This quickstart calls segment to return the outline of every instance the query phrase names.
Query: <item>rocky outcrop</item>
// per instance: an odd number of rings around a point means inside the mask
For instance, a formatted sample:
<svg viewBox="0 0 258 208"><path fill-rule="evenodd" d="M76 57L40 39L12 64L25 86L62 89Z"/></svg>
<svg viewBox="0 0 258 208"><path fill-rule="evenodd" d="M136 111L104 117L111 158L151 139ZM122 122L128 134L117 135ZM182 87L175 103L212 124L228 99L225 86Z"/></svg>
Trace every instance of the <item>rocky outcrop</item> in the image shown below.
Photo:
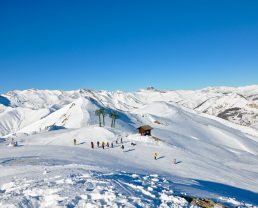
<svg viewBox="0 0 258 208"><path fill-rule="evenodd" d="M195 197L181 196L183 197L193 206L195 206L203 208L227 208L227 207L219 203L212 201L214 200L209 199L195 198Z"/></svg>

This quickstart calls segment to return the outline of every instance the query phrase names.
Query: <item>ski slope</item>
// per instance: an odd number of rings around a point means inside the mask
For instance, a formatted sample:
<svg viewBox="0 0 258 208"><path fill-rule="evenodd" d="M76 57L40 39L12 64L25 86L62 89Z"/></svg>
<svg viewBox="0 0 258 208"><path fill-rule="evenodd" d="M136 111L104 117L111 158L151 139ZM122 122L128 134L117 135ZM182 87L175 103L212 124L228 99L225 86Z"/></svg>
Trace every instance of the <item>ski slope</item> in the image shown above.
<svg viewBox="0 0 258 208"><path fill-rule="evenodd" d="M0 118L5 118L5 122L1 119L0 128L4 129L0 143L0 207L191 207L195 207L186 197L196 197L210 199L230 207L240 206L245 207L258 206L258 133L255 128L239 125L197 110L186 105L187 101L183 104L180 97L196 93L196 100L203 99L199 92L192 91L182 92L162 92L152 89L131 93L81 90L71 92L30 90L11 92L3 95L11 101L1 107ZM116 110L119 116L114 129L110 127L111 119L107 114L105 118L105 126L99 127L95 111L103 106L107 111ZM140 136L137 132L137 127L146 124L153 127L152 133L154 137L148 136ZM23 118L14 119L13 114L7 112L19 109L29 109ZM96 148L97 141L113 143L114 147ZM255 87L240 88L247 95L252 95L257 92ZM13 137L19 143L18 147L7 146ZM202 89L202 91L208 90L210 94L218 92L213 89ZM154 160L153 156L154 152L158 153L158 159ZM121 138L126 149L121 149ZM92 141L95 145L94 149L90 148ZM73 144L73 139L77 139L77 145ZM226 89L218 89L224 93ZM23 125L15 125L21 121Z"/></svg>

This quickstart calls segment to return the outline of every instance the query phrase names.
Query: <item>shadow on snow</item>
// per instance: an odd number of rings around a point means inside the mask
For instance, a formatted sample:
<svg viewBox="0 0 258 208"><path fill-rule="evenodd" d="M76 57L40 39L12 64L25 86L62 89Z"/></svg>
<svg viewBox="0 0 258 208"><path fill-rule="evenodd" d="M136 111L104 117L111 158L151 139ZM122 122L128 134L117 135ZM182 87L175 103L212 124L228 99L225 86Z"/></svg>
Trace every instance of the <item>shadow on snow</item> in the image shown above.
<svg viewBox="0 0 258 208"><path fill-rule="evenodd" d="M10 100L5 97L1 95L0 96L0 104L1 104L5 106L10 106L11 104Z"/></svg>

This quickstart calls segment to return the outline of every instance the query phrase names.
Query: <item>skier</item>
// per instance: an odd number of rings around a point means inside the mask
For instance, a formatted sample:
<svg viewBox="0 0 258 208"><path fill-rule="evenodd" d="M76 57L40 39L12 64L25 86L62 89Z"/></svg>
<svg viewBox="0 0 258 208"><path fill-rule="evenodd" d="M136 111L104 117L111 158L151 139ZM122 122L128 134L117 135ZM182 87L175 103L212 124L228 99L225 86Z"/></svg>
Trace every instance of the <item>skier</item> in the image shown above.
<svg viewBox="0 0 258 208"><path fill-rule="evenodd" d="M100 143L101 142L97 141L97 147L99 148Z"/></svg>
<svg viewBox="0 0 258 208"><path fill-rule="evenodd" d="M94 144L95 143L91 142L91 148L94 149Z"/></svg>
<svg viewBox="0 0 258 208"><path fill-rule="evenodd" d="M105 146L105 143L103 141L102 143L102 147L104 150Z"/></svg>
<svg viewBox="0 0 258 208"><path fill-rule="evenodd" d="M124 145L121 146L122 150L124 150Z"/></svg>
<svg viewBox="0 0 258 208"><path fill-rule="evenodd" d="M157 158L158 154L156 153L154 153L154 159L157 160Z"/></svg>
<svg viewBox="0 0 258 208"><path fill-rule="evenodd" d="M10 146L16 147L15 146L15 142L13 137L12 140L10 144Z"/></svg>
<svg viewBox="0 0 258 208"><path fill-rule="evenodd" d="M176 157L173 161L174 164L177 164Z"/></svg>
<svg viewBox="0 0 258 208"><path fill-rule="evenodd" d="M118 144L118 138L116 141L116 144Z"/></svg>
<svg viewBox="0 0 258 208"><path fill-rule="evenodd" d="M76 139L74 139L74 145L76 145Z"/></svg>
<svg viewBox="0 0 258 208"><path fill-rule="evenodd" d="M121 144L123 144L123 138L121 136Z"/></svg>
<svg viewBox="0 0 258 208"><path fill-rule="evenodd" d="M111 144L111 148L115 147L113 145L113 141Z"/></svg>
<svg viewBox="0 0 258 208"><path fill-rule="evenodd" d="M109 142L107 142L107 146L109 149Z"/></svg>

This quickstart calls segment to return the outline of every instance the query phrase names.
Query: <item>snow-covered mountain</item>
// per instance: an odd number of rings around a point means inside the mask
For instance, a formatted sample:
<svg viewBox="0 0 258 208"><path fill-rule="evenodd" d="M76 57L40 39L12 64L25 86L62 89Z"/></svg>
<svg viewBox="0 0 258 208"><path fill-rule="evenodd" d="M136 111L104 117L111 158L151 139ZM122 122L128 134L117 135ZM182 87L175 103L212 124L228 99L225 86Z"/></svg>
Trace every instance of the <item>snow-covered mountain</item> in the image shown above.
<svg viewBox="0 0 258 208"><path fill-rule="evenodd" d="M163 101L167 103L176 103L193 110L222 118L234 123L258 129L258 85L236 88L228 87L220 87L206 88L194 91L183 90L173 91L163 91L150 88L133 93L122 92L120 91L113 92L89 90L63 91L35 90L35 89L20 91L12 91L1 95L0 100L0 136L16 132L21 129L62 108L66 107L77 100L82 97L91 100L91 102L96 105L125 112L130 112L143 106L151 103L155 101Z"/></svg>
<svg viewBox="0 0 258 208"><path fill-rule="evenodd" d="M34 89L21 91L13 91L0 95L0 172L0 207L7 207L37 207L172 207L187 207L194 206L190 199L194 197L207 198L228 206L238 206L247 207L253 205L258 205L258 130L258 85L238 88L220 87L203 89L194 91L163 91L150 88L131 93L118 91L114 92L90 90L62 91L38 90ZM142 125L149 125L154 128L151 136L140 136L136 128ZM99 119L95 112L103 108L107 114L104 118L105 124L99 127ZM114 144L114 148L96 148L97 141ZM112 119L108 114L114 111L118 113L115 128L111 127ZM21 145L17 148L7 147L12 138ZM152 155L158 152L158 160L154 160ZM120 149L122 138L125 149ZM91 141L96 146L91 150ZM73 144L73 139L77 139L77 145Z"/></svg>

